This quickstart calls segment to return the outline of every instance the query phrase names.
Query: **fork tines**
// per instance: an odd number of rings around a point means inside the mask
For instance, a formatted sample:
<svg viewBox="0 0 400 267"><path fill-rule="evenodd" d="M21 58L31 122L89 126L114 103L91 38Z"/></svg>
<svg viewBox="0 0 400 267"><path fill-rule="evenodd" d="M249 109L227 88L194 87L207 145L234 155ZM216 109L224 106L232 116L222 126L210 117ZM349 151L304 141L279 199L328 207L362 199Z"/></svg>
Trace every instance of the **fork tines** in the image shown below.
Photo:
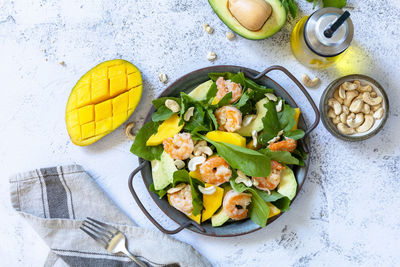
<svg viewBox="0 0 400 267"><path fill-rule="evenodd" d="M119 232L119 230L110 225L101 222L89 217L87 217L79 228L91 237L97 241L101 242L105 247L107 247L110 241L113 237L113 236Z"/></svg>

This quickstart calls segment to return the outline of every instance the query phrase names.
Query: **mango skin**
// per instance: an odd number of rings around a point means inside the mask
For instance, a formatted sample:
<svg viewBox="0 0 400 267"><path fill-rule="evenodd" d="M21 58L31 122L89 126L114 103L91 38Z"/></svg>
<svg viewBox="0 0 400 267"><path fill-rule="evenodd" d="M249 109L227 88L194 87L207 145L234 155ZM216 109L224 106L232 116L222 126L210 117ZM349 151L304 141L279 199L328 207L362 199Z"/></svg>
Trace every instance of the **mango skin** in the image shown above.
<svg viewBox="0 0 400 267"><path fill-rule="evenodd" d="M246 139L242 136L237 133L233 133L221 131L216 130L218 131L213 131L209 132L205 135L208 139L219 142L223 142L227 143L232 144L243 147L246 147Z"/></svg>
<svg viewBox="0 0 400 267"><path fill-rule="evenodd" d="M211 195L203 195L203 204L204 208L202 212L202 216L201 221L203 222L211 218L214 214L219 208L221 206L224 193L224 189L220 187L216 186L216 191ZM205 188L212 186L211 184L205 184Z"/></svg>
<svg viewBox="0 0 400 267"><path fill-rule="evenodd" d="M142 79L140 71L130 62L120 59L102 62L90 70L80 78L72 90L66 106L66 124L68 132L72 142L79 146L87 146L97 141L117 128L129 118L139 103L142 93Z"/></svg>
<svg viewBox="0 0 400 267"><path fill-rule="evenodd" d="M159 126L156 134L154 134L147 140L146 145L149 146L156 146L160 144L166 139L173 136L181 131L184 125L185 124L179 125L179 121L180 119L178 115L174 114L170 117L170 118L166 120Z"/></svg>

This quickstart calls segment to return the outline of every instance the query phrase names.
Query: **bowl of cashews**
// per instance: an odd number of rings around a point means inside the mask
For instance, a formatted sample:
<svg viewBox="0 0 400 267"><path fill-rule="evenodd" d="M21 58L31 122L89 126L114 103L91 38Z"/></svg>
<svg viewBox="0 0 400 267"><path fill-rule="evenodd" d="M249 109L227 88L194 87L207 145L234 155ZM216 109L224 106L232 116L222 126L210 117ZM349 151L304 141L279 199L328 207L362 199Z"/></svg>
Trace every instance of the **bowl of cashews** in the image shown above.
<svg viewBox="0 0 400 267"><path fill-rule="evenodd" d="M337 79L330 83L321 96L320 105L321 118L324 125L329 132L340 139L350 141L358 141L367 139L377 134L383 127L388 117L389 103L388 98L382 86L375 80L367 76L359 74L352 74Z"/></svg>

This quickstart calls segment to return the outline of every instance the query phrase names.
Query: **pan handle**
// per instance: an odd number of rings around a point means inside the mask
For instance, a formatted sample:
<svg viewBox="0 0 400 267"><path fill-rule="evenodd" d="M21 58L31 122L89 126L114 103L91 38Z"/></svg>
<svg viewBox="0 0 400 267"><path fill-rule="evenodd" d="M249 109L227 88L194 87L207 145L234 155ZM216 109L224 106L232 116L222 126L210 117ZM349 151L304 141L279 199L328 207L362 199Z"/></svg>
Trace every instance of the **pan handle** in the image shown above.
<svg viewBox="0 0 400 267"><path fill-rule="evenodd" d="M133 187L133 179L136 174L140 171L142 170L146 163L147 162L142 162L130 175L129 177L128 184L130 191L137 204L142 211L151 222L161 231L166 234L175 234L181 231L185 228L191 225L195 227L202 232L205 232L205 229L191 220L189 220L184 223L177 228L173 230L168 230L166 229L157 222L150 214L143 205L140 200L135 191Z"/></svg>
<svg viewBox="0 0 400 267"><path fill-rule="evenodd" d="M315 120L311 126L306 128L305 135L307 135L316 128L320 120L320 114L318 108L311 97L307 91L303 86L287 69L283 67L278 65L275 65L268 68L261 72L257 75L256 76L248 75L250 79L257 80L264 76L271 71L275 70L279 70L283 72L285 74L295 83L305 96L309 102L313 109L315 113Z"/></svg>

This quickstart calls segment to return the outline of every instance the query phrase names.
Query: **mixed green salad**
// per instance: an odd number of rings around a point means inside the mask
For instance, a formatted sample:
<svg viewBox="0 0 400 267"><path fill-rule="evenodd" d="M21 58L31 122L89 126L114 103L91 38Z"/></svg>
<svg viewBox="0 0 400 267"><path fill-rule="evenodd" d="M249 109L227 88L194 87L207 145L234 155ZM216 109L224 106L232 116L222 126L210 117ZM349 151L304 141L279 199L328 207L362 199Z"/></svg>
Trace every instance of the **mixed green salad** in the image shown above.
<svg viewBox="0 0 400 267"><path fill-rule="evenodd" d="M258 84L241 73L209 73L210 80L201 84L188 94L181 92L179 97L163 97L153 100L155 110L151 119L139 131L131 148L131 152L140 157L151 162L153 179L150 189L161 198L166 197L171 205L199 224L210 219L215 228L231 220L241 220L249 218L255 223L262 227L266 225L268 218L288 210L291 200L296 196L297 184L295 176L291 168L295 165L303 165L307 155L297 143L304 135L304 131L297 128L300 110L289 105L282 99L274 94L274 90Z"/></svg>

